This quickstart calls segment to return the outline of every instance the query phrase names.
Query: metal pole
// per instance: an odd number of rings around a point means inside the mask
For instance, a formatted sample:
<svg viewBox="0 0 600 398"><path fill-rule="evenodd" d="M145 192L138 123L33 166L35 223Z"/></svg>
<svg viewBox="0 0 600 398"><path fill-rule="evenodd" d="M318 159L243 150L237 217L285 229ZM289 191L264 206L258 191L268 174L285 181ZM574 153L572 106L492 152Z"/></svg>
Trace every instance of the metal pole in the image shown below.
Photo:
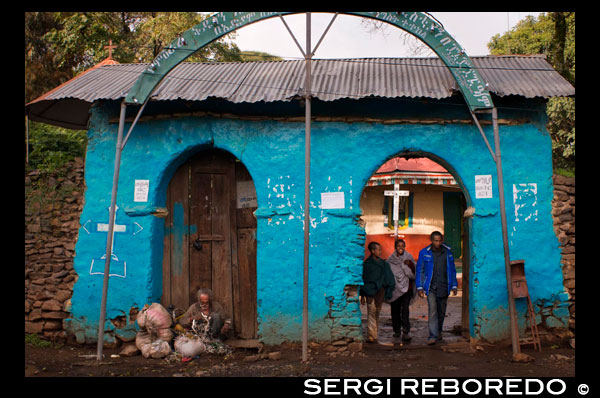
<svg viewBox="0 0 600 398"><path fill-rule="evenodd" d="M474 121L477 126L484 141L495 163L497 162L496 157L494 153L491 148L491 147L483 130L474 112L471 111L471 114Z"/></svg>
<svg viewBox="0 0 600 398"><path fill-rule="evenodd" d="M113 183L112 190L108 232L106 248L106 256L103 283L102 297L100 313L98 338L97 347L97 360L101 361L103 357L102 351L103 347L104 326L106 315L106 306L109 276L110 263L112 254L112 246L115 216L117 189L122 149L122 142L125 117L126 104L123 100L121 104L120 116L114 165Z"/></svg>
<svg viewBox="0 0 600 398"><path fill-rule="evenodd" d="M399 184L395 183L394 188L393 215L392 219L393 218L395 226L395 230L394 239L395 241L398 240L398 236L399 212L399 198L398 194L399 188ZM395 245L394 248L395 250Z"/></svg>
<svg viewBox="0 0 600 398"><path fill-rule="evenodd" d="M311 13L306 13L306 47L305 58L306 62L305 99L305 197L304 206L305 210L304 225L304 268L303 291L303 314L302 337L302 362L308 362L308 274L309 267L309 241L310 219L309 211L310 207L310 146L311 124L311 59L312 55L311 48Z"/></svg>
<svg viewBox="0 0 600 398"><path fill-rule="evenodd" d="M132 124L131 125L127 135L126 134L125 138L122 143L121 149L125 149L124 148L131 134L133 129L140 117L142 113L149 101L148 99L142 106L138 112Z"/></svg>
<svg viewBox="0 0 600 398"><path fill-rule="evenodd" d="M502 234L504 249L504 254L506 277L509 305L509 310L511 329L512 346L514 355L520 352L520 348L518 340L518 327L515 308L515 304L512 290L511 271L509 251L509 246L507 230L507 224L504 194L503 175L502 170L500 144L498 126L498 122L497 107L492 108L492 117L494 134L495 152L498 180L498 184L502 230Z"/></svg>

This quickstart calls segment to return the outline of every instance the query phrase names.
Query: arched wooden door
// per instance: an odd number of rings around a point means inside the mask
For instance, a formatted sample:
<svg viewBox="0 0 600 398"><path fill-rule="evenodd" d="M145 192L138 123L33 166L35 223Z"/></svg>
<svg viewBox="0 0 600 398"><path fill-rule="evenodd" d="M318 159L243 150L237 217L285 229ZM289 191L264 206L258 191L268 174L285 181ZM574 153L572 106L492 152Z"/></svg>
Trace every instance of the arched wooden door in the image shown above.
<svg viewBox="0 0 600 398"><path fill-rule="evenodd" d="M256 303L256 219L252 213L257 208L254 184L245 166L229 153L218 150L201 151L178 169L170 182L167 192L167 205L169 212L165 222L164 254L163 259L163 294L161 302L164 306L172 305L185 310L196 301L196 293L199 288L211 288L215 295L215 299L221 303L233 320L236 333L242 338L256 338L257 324Z"/></svg>

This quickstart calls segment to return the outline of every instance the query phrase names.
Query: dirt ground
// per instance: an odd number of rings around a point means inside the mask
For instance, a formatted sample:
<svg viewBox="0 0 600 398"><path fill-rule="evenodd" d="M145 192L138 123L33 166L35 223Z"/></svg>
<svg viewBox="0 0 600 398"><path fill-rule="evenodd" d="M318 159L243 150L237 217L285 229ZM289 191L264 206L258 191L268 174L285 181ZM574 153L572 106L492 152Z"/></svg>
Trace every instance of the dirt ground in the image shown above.
<svg viewBox="0 0 600 398"><path fill-rule="evenodd" d="M248 362L248 357L257 356L257 349L236 349L231 355L223 356L205 354L188 362L183 362L175 355L161 359L147 359L139 355L128 357L112 357L118 354L121 348L103 350L105 357L103 361L95 360L96 346L64 346L42 347L25 344L25 377L135 376L158 377L221 377L225 376L258 377L270 376L283 377L289 376L312 377L544 377L575 377L575 351L564 341L547 341L542 344L542 352L534 351L531 346L523 346L522 351L535 359L531 362L519 363L513 361L511 344L493 345L482 344L472 351L466 339L452 333L455 325L460 325L461 297L450 297L443 335L444 341L432 346L426 345L427 333L427 313L426 300L417 298L411 307L411 324L413 340L409 343L401 344L392 337L392 331L389 305L384 304L380 321L380 343L395 343L391 346L364 343L362 351L326 352L322 347L309 349L309 363L302 363L302 345L297 343L286 343L276 346L264 346L261 353L281 352L279 360L266 358ZM361 306L364 321L366 318L365 307Z"/></svg>

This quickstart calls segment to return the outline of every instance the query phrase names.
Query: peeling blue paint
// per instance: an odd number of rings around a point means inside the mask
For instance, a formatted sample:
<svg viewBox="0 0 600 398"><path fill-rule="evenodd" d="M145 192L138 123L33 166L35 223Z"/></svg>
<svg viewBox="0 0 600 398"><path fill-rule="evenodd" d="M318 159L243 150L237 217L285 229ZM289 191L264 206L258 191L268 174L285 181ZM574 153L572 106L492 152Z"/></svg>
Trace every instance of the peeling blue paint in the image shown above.
<svg viewBox="0 0 600 398"><path fill-rule="evenodd" d="M257 307L260 339L269 344L301 340L304 210L304 122L250 121L191 116L179 118L145 121L138 124L123 152L117 200L123 223L137 222L143 229L137 236L115 236L115 252L127 259L127 278L110 278L107 308L107 320L126 313L133 307L142 308L144 304L159 301L162 293L162 244L165 234L173 234L177 241L186 233L182 207L175 206L173 230L165 230L164 219L153 216L152 212L165 206L167 185L179 166L198 151L213 147L228 151L242 161L250 173L257 191ZM360 310L357 298L348 296L347 287L361 284L365 231L358 223L362 190L371 175L390 157L407 152L428 155L453 172L475 212L468 225L471 238L470 329L473 337L491 340L507 338L510 334L500 217L498 210L496 167L475 126L462 124L407 124L316 122L312 125L309 298L309 331L311 339L327 340L347 336L360 338ZM553 302L552 325L567 324L568 315L560 265L560 254L551 216L552 185L551 142L548 133L536 121L525 124L500 126L511 258L525 260L525 268L532 302ZM114 151L117 125L107 121L117 113L113 103L92 108L85 176L87 189L81 220L105 218L111 194ZM90 341L97 332L103 276L89 274L90 260L104 253L106 241L79 229L74 266L79 277L72 298L72 317L66 321L72 331ZM475 175L492 175L493 198L475 199ZM321 197L322 192L344 192L344 209L322 209ZM149 179L148 203L133 203L135 179ZM513 196L513 187L530 187L535 184L535 218L523 213L534 206L529 195ZM491 126L485 126L486 134L491 137Z"/></svg>

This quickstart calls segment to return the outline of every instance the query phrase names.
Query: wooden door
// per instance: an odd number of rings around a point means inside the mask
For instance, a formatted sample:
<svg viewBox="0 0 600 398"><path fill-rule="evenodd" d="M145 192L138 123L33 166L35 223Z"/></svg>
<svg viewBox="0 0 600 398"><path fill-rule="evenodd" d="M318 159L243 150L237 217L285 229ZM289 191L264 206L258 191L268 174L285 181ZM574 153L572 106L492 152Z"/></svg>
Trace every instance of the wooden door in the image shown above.
<svg viewBox="0 0 600 398"><path fill-rule="evenodd" d="M256 220L252 212L257 208L239 208L238 186L247 187L255 188L245 167L230 154L216 150L202 152L188 161L175 174L167 191L167 204L170 213L166 220L165 253L163 264L163 306L173 304L177 308L186 309L196 301L196 291L201 288L212 288L216 300L223 304L224 310L233 318L235 331L241 338L256 338L256 317Z"/></svg>
<svg viewBox="0 0 600 398"><path fill-rule="evenodd" d="M443 206L444 228L444 242L451 247L453 255L457 259L462 256L462 217L463 213L462 196L462 192L443 192Z"/></svg>

